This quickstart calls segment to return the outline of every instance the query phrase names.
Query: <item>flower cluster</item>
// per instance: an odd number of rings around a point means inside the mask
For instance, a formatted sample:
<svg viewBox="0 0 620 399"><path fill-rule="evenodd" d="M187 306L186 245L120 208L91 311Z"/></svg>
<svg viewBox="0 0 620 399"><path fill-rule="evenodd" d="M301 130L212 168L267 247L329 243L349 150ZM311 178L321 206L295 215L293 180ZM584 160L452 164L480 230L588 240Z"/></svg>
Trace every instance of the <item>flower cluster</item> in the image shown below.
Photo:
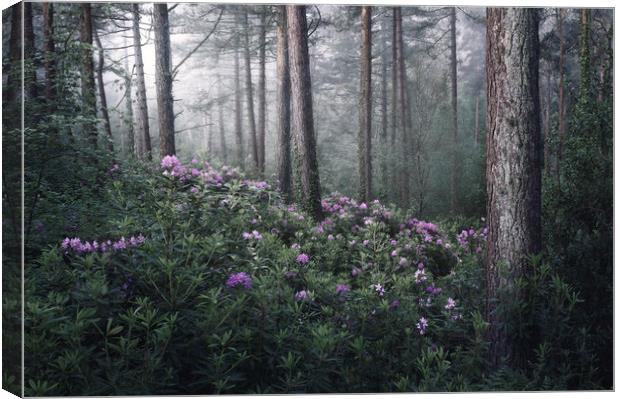
<svg viewBox="0 0 620 399"><path fill-rule="evenodd" d="M423 317L421 317L416 325L420 335L422 335L426 334L427 330L429 324L427 319Z"/></svg>
<svg viewBox="0 0 620 399"><path fill-rule="evenodd" d="M309 292L305 290L301 290L295 294L295 300L298 301L307 302L311 300L310 294Z"/></svg>
<svg viewBox="0 0 620 399"><path fill-rule="evenodd" d="M262 236L257 230L253 230L251 233L245 232L242 233L242 236L244 240L249 240L253 239L258 240L262 240L263 237Z"/></svg>
<svg viewBox="0 0 620 399"><path fill-rule="evenodd" d="M252 289L252 279L246 272L241 272L230 275L226 282L226 286L230 288L238 287L242 287L247 290Z"/></svg>
<svg viewBox="0 0 620 399"><path fill-rule="evenodd" d="M482 247L484 242L486 242L488 233L488 229L485 227L477 231L472 228L463 230L456 237L458 244L464 249L472 250L476 253L482 252Z"/></svg>
<svg viewBox="0 0 620 399"><path fill-rule="evenodd" d="M383 297L385 293L386 292L384 287L379 283L377 283L372 286L376 293L381 297Z"/></svg>
<svg viewBox="0 0 620 399"><path fill-rule="evenodd" d="M296 260L298 263L303 265L307 264L310 260L309 256L308 255L304 253L300 253L297 257Z"/></svg>
<svg viewBox="0 0 620 399"><path fill-rule="evenodd" d="M97 241L87 242L89 241L82 242L80 238L65 238L61 243L61 247L64 253L68 254L70 252L77 254L100 252L120 251L129 248L139 246L145 242L145 237L141 234L137 236L132 236L127 240L123 237L116 241L107 240L99 242Z"/></svg>
<svg viewBox="0 0 620 399"><path fill-rule="evenodd" d="M338 294L345 293L350 291L350 286L346 284L337 284L336 287L336 293Z"/></svg>

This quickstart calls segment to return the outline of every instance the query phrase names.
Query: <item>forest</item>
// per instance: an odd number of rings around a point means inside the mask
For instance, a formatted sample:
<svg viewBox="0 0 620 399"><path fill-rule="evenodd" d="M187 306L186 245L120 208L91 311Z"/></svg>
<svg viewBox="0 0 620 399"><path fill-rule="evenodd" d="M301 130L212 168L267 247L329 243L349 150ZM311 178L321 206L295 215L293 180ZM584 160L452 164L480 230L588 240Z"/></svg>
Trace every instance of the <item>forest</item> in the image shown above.
<svg viewBox="0 0 620 399"><path fill-rule="evenodd" d="M20 396L67 396L613 390L613 113L614 9L227 4L209 3L21 2L2 11L2 388Z"/></svg>

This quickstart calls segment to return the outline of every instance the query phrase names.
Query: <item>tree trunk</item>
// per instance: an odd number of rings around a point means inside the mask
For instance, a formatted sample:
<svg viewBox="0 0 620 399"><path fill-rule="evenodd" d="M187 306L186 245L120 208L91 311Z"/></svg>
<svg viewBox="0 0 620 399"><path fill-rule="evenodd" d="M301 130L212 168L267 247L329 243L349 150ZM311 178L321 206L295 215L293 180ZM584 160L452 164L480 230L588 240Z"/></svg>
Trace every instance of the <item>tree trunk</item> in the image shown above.
<svg viewBox="0 0 620 399"><path fill-rule="evenodd" d="M225 133L224 119L223 100L223 96L221 88L221 79L218 73L216 77L218 84L218 120L220 140L220 148L221 154L220 159L223 164L227 164L227 149Z"/></svg>
<svg viewBox="0 0 620 399"><path fill-rule="evenodd" d="M44 95L50 107L50 110L53 111L54 103L56 96L56 72L55 49L53 21L53 3L45 2L42 5L43 16L44 56L45 86Z"/></svg>
<svg viewBox="0 0 620 399"><path fill-rule="evenodd" d="M107 101L103 79L104 61L104 51L96 28L94 31L94 36L98 49L97 77L98 89L100 101L100 106L104 127L108 141L108 149L111 153L114 151L113 138L108 110Z"/></svg>
<svg viewBox="0 0 620 399"><path fill-rule="evenodd" d="M498 366L503 356L508 356L511 361L518 364L525 348L517 348L501 326L503 322L496 313L498 293L502 293L501 298L518 301L520 293L516 292L515 279L525 274L528 267L528 256L541 251L541 182L540 125L538 81L539 50L538 33L538 10L525 8L488 8L487 13L487 47L486 64L487 86L487 161L486 165L488 241L487 254L487 319L489 324L491 364Z"/></svg>
<svg viewBox="0 0 620 399"><path fill-rule="evenodd" d="M265 73L266 51L266 31L267 17L266 10L262 8L260 16L259 49L259 69L258 92L258 168L260 173L264 175L265 169L265 155L266 113Z"/></svg>
<svg viewBox="0 0 620 399"><path fill-rule="evenodd" d="M307 26L305 6L286 6L288 27L289 60L291 87L292 110L291 114L295 153L297 198L301 203L301 208L318 220L322 219L321 195L319 174L317 158L313 117L312 94L307 37Z"/></svg>
<svg viewBox="0 0 620 399"><path fill-rule="evenodd" d="M35 51L36 51L33 25L32 2L24 2L24 50L25 78L24 87L25 95L27 100L35 99L38 95L36 70L35 55Z"/></svg>
<svg viewBox="0 0 620 399"><path fill-rule="evenodd" d="M142 51L140 27L139 23L140 19L140 15L139 4L135 3L132 5L133 23L133 36L135 59L136 76L137 112L137 134L135 135L136 141L136 155L141 159L145 158L150 160L152 156L152 152L148 114L148 110L144 72L144 65L142 55Z"/></svg>
<svg viewBox="0 0 620 399"><path fill-rule="evenodd" d="M7 67L7 78L6 93L3 97L3 102L16 108L21 107L19 100L21 98L22 86L21 69L22 71L22 47L23 43L22 36L22 10L25 3L16 3L11 8L11 29L9 41L9 51L10 63Z"/></svg>
<svg viewBox="0 0 620 399"><path fill-rule="evenodd" d="M251 68L250 45L249 41L250 29L247 10L244 13L244 55L246 79L245 78L246 87L247 103L248 117L252 150L251 152L254 170L259 170L258 146L254 108L253 89Z"/></svg>
<svg viewBox="0 0 620 399"><path fill-rule="evenodd" d="M371 10L369 6L363 6L361 12L362 38L361 58L360 56L361 63L359 113L358 157L359 189L359 195L360 201L367 202L370 200L372 194L371 185L371 112L371 70L372 66L371 61Z"/></svg>
<svg viewBox="0 0 620 399"><path fill-rule="evenodd" d="M450 19L450 32L451 39L450 43L451 55L450 59L451 91L452 123L453 142L452 155L451 204L451 210L454 215L459 211L459 186L460 176L459 172L461 168L459 160L458 129L457 89L457 65L456 42L456 7L452 7Z"/></svg>
<svg viewBox="0 0 620 399"><path fill-rule="evenodd" d="M276 89L277 91L277 137L276 172L280 189L286 202L290 202L293 200L290 141L290 81L288 55L287 24L286 6L276 6L278 15L276 63L277 77Z"/></svg>
<svg viewBox="0 0 620 399"><path fill-rule="evenodd" d="M408 208L410 197L408 172L405 165L411 151L410 144L410 126L411 120L409 117L409 109L407 87L408 87L405 63L404 58L404 44L402 32L402 20L401 7L395 8L395 20L397 51L398 77L400 112L400 119L402 130L402 153L400 171L401 204L404 208Z"/></svg>
<svg viewBox="0 0 620 399"><path fill-rule="evenodd" d="M170 52L170 39L168 13L168 7L166 3L158 3L154 4L153 15L153 21L155 37L154 43L155 45L156 71L155 75L156 81L156 88L159 124L160 150L160 157L176 154L174 130L174 118L172 88L171 59Z"/></svg>
<svg viewBox="0 0 620 399"><path fill-rule="evenodd" d="M388 25L385 17L383 17L381 22L383 37L383 42L381 50L381 103L380 107L381 119L381 144L382 148L381 163L382 199L386 199L389 191L388 150L388 123L387 100L388 95L387 74L388 59L387 54L388 47L386 43L389 38L387 34L388 30Z"/></svg>
<svg viewBox="0 0 620 399"><path fill-rule="evenodd" d="M546 96L544 116L544 139L543 143L544 151L543 163L545 175L548 176L551 170L550 148L549 141L551 133L551 122L550 118L551 114L551 68L549 67L547 72L546 81Z"/></svg>
<svg viewBox="0 0 620 399"><path fill-rule="evenodd" d="M392 24L392 62L391 66L392 72L391 78L392 87L391 110L391 129L390 146L389 150L391 187L399 187L398 170L398 156L396 152L396 140L398 128L398 73L398 42L397 29L398 7L393 7ZM398 197L398 190L395 190L397 194L392 194L393 198Z"/></svg>
<svg viewBox="0 0 620 399"><path fill-rule="evenodd" d="M580 77L579 102L584 105L590 101L591 79L591 69L590 46L590 9L582 9L581 12L580 34L579 38L580 44L580 55L579 59L580 65Z"/></svg>
<svg viewBox="0 0 620 399"><path fill-rule="evenodd" d="M134 154L135 148L135 139L133 109L132 105L133 105L132 91L133 87L132 76L132 71L129 67L129 60L128 51L126 47L125 51L124 64L125 74L124 78L125 90L125 114L123 117L123 124L126 128L127 145L126 152L130 156ZM127 47L126 38L123 46Z"/></svg>
<svg viewBox="0 0 620 399"><path fill-rule="evenodd" d="M559 54L559 63L558 104L559 121L558 134L558 144L556 164L556 178L560 180L561 164L563 156L563 148L566 135L566 124L564 90L565 82L564 84L565 44L563 29L564 10L560 8L561 9L557 9L557 28L560 45Z"/></svg>
<svg viewBox="0 0 620 399"><path fill-rule="evenodd" d="M236 151L236 160L237 164L242 170L244 167L245 161L242 124L242 111L241 96L239 55L240 43L239 33L240 25L240 18L239 14L240 12L237 8L235 16L235 24L236 30L234 40L235 53L234 54L234 68L235 100L235 127Z"/></svg>
<svg viewBox="0 0 620 399"><path fill-rule="evenodd" d="M80 42L82 46L81 53L81 92L83 105L82 112L84 116L88 120L84 125L84 131L89 137L93 147L97 148L97 130L94 121L96 117L96 100L94 76L94 66L92 50L93 39L92 32L92 24L91 3L81 3L81 10L80 33Z"/></svg>

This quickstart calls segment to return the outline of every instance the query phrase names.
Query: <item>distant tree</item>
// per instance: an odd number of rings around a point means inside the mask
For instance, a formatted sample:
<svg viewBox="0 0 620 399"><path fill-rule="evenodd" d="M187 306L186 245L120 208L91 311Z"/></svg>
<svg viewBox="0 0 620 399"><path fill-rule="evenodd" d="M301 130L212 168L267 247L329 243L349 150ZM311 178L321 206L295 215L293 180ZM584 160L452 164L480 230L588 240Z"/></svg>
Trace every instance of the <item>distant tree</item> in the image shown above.
<svg viewBox="0 0 620 399"><path fill-rule="evenodd" d="M96 28L94 30L94 36L98 49L98 61L96 71L98 88L98 92L100 100L100 110L107 139L108 150L112 152L114 151L113 138L108 110L107 99L105 89L105 84L103 80L103 74L105 66L104 63L104 50Z"/></svg>
<svg viewBox="0 0 620 399"><path fill-rule="evenodd" d="M286 6L276 6L278 18L277 33L276 67L277 73L277 81L276 85L277 97L277 124L276 128L277 136L276 173L280 190L283 194L285 201L290 202L293 196L292 183L290 140L291 136L290 127L290 79L288 53L287 26L288 28Z"/></svg>
<svg viewBox="0 0 620 399"><path fill-rule="evenodd" d="M310 71L308 47L308 33L305 6L286 6L288 29L289 60L291 87L292 110L291 114L295 153L297 199L300 203L302 208L319 221L323 216L320 199L321 195L319 174L317 158L313 117L312 90Z"/></svg>
<svg viewBox="0 0 620 399"><path fill-rule="evenodd" d="M136 88L137 100L136 104L137 110L137 131L135 135L136 139L136 143L135 147L137 158L145 158L150 160L152 155L151 141L148 114L148 107L146 93L146 89L144 73L144 63L142 53L142 48L140 28L140 7L138 3L132 4L133 38L135 59L136 77Z"/></svg>
<svg viewBox="0 0 620 399"><path fill-rule="evenodd" d="M90 3L81 3L80 26L81 61L81 70L80 74L81 78L82 112L87 121L83 126L85 135L86 133L89 137L94 148L98 147L97 146L98 133L94 121L96 117L96 101L94 75L94 65L92 48L93 44L92 12Z"/></svg>
<svg viewBox="0 0 620 399"><path fill-rule="evenodd" d="M406 67L404 57L404 44L402 30L402 11L400 7L394 7L394 20L397 70L398 100L400 108L401 138L402 136L401 155L401 162L398 175L400 176L398 186L400 189L400 202L403 207L407 207L410 199L409 180L406 166L405 165L412 149L411 144L411 120L409 112L408 89Z"/></svg>
<svg viewBox="0 0 620 399"><path fill-rule="evenodd" d="M538 29L538 10L523 8L488 8L487 13L487 51L486 60L487 82L487 159L486 163L488 240L487 255L487 318L490 324L491 362L495 365L499 364L502 357L508 356L513 361L523 355L523 348L516 348L502 325L506 321L498 319L496 298L499 292L513 292L509 300L518 300L520 294L514 284L515 279L527 273L528 256L541 251L541 151L538 80L539 54Z"/></svg>
<svg viewBox="0 0 620 399"><path fill-rule="evenodd" d="M176 154L172 88L172 80L169 24L168 7L166 3L158 3L154 4L153 15L153 25L155 36L155 58L156 74L155 72L159 126L160 148L160 156Z"/></svg>
<svg viewBox="0 0 620 399"><path fill-rule="evenodd" d="M248 118L251 143L252 146L251 151L251 155L254 169L258 171L259 167L258 146L256 124L254 110L254 104L252 78L250 47L250 27L247 9L244 12L244 46L245 76Z"/></svg>
<svg viewBox="0 0 620 399"><path fill-rule="evenodd" d="M265 171L265 145L266 123L266 97L265 76L266 48L267 44L266 40L267 24L267 15L266 8L262 7L260 11L259 44L259 60L258 95L258 151L258 170L262 175Z"/></svg>
<svg viewBox="0 0 620 399"><path fill-rule="evenodd" d="M361 36L362 42L360 58L361 62L359 112L358 157L359 191L360 201L366 202L370 200L372 195L372 174L371 157L372 109L371 94L372 88L371 84L372 66L371 33L372 29L371 16L371 8L368 6L363 6L361 10Z"/></svg>
<svg viewBox="0 0 620 399"><path fill-rule="evenodd" d="M36 98L38 93L35 59L35 54L36 50L35 43L35 38L33 24L33 17L32 2L24 2L24 33L23 37L24 43L24 60L26 67L24 72L25 76L24 86L24 90L27 100L31 100Z"/></svg>
<svg viewBox="0 0 620 399"><path fill-rule="evenodd" d="M47 2L42 2L43 24L43 39L44 43L43 47L44 55L45 85L44 96L52 108L56 97L56 86L55 82L56 78L55 42L54 37L54 8L53 3Z"/></svg>
<svg viewBox="0 0 620 399"><path fill-rule="evenodd" d="M563 156L567 125L566 120L565 80L565 48L566 46L564 34L564 10L558 7L557 12L557 32L559 40L559 68L558 99L558 113L559 111L558 121L559 125L558 130L558 143L556 167L556 176L559 181L560 177L560 166Z"/></svg>
<svg viewBox="0 0 620 399"><path fill-rule="evenodd" d="M244 147L242 125L242 116L241 93L239 56L240 44L239 29L241 28L240 17L240 12L237 8L235 11L235 26L236 32L234 35L234 86L235 90L234 94L235 98L235 133L236 155L236 165L243 169L245 164Z"/></svg>
<svg viewBox="0 0 620 399"><path fill-rule="evenodd" d="M217 103L218 107L218 120L220 140L220 150L221 154L220 158L223 163L226 164L228 159L225 129L224 118L224 100L221 88L222 88L221 79L218 72L216 79L218 83L218 99Z"/></svg>
<svg viewBox="0 0 620 399"><path fill-rule="evenodd" d="M451 194L451 209L454 214L459 211L459 189L460 173L461 166L459 158L458 129L457 74L457 60L456 27L456 7L451 7L450 12L450 65L451 87L452 126L452 132L453 136L452 145L452 159Z"/></svg>

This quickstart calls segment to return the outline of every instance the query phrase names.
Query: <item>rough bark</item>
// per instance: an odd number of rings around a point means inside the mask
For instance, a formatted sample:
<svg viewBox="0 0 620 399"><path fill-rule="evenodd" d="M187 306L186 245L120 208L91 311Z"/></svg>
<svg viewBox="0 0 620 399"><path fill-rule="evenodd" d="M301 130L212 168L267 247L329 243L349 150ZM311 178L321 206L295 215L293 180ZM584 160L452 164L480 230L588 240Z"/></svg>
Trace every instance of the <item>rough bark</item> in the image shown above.
<svg viewBox="0 0 620 399"><path fill-rule="evenodd" d="M140 13L139 4L135 3L132 5L133 23L133 48L135 56L136 84L136 91L137 99L136 103L137 111L137 131L135 135L136 140L136 155L141 159L145 158L150 160L152 155L152 151L150 135L150 128L148 116L148 108L146 94L146 90L144 74L144 64L142 55L142 51L140 27Z"/></svg>
<svg viewBox="0 0 620 399"><path fill-rule="evenodd" d="M290 130L290 81L288 57L287 22L285 6L276 6L278 15L276 60L277 80L276 86L277 94L277 142L276 165L276 172L280 190L286 202L291 202L293 198L292 184Z"/></svg>
<svg viewBox="0 0 620 399"><path fill-rule="evenodd" d="M244 14L244 52L245 70L246 96L248 116L251 144L252 145L251 152L253 166L257 171L259 168L258 146L254 106L252 76L251 65L250 44L249 39L250 33L250 29L247 10Z"/></svg>
<svg viewBox="0 0 620 399"><path fill-rule="evenodd" d="M452 126L453 141L452 150L451 197L451 211L456 214L459 209L459 186L461 165L459 159L458 130L457 88L457 65L456 42L456 7L452 7L450 14L450 49L451 53L450 60L451 90Z"/></svg>
<svg viewBox="0 0 620 399"><path fill-rule="evenodd" d="M266 44L267 14L265 9L262 8L260 16L259 47L259 66L258 89L258 167L259 173L263 174L265 170L265 145L266 123L266 109L265 76L266 50Z"/></svg>
<svg viewBox="0 0 620 399"><path fill-rule="evenodd" d="M107 138L107 147L110 152L114 152L113 140L106 96L105 87L103 80L104 60L104 52L103 47L96 29L94 29L94 36L98 49L98 60L96 73L97 75L98 92L100 101L100 110L102 117L104 128Z"/></svg>
<svg viewBox="0 0 620 399"><path fill-rule="evenodd" d="M155 46L156 70L155 76L158 112L160 147L160 157L176 154L174 130L174 120L172 86L171 59L170 50L170 38L168 12L168 7L166 3L159 3L154 5L153 14L153 19L155 38L154 42Z"/></svg>
<svg viewBox="0 0 620 399"><path fill-rule="evenodd" d="M492 364L498 365L504 355L517 364L524 348L515 348L511 339L501 327L502 322L496 314L498 293L504 293L503 298L518 299L520 294L514 284L516 278L525 274L528 266L527 255L538 253L541 248L541 184L540 123L538 82L539 52L537 10L524 8L489 8L487 12L487 47L486 64L487 86L487 156L486 171L487 193L487 220L489 229L487 253L487 317L491 344L490 353Z"/></svg>
<svg viewBox="0 0 620 399"><path fill-rule="evenodd" d="M240 23L239 10L236 11L235 20L236 31L234 38L234 74L235 96L235 128L236 152L236 162L239 167L243 169L245 162L242 123L242 110L241 97L240 74L240 61L239 59L240 39L238 31L240 27Z"/></svg>
<svg viewBox="0 0 620 399"><path fill-rule="evenodd" d="M479 119L480 113L480 95L476 95L475 106L475 117L474 138L474 143L479 146L480 125Z"/></svg>
<svg viewBox="0 0 620 399"><path fill-rule="evenodd" d="M307 26L305 6L286 6L288 27L289 60L291 87L292 110L291 114L295 156L297 197L302 208L318 220L323 218L320 200L321 192L317 158L313 117L312 91L309 63L309 58L307 38Z"/></svg>
<svg viewBox="0 0 620 399"><path fill-rule="evenodd" d="M89 119L83 126L85 134L89 137L93 147L97 148L97 130L94 121L96 117L96 94L94 78L94 64L92 50L93 41L92 30L92 16L90 3L81 3L80 33L81 53L81 80L82 112L84 117Z"/></svg>
<svg viewBox="0 0 620 399"><path fill-rule="evenodd" d="M133 110L133 100L132 91L133 87L132 76L132 71L129 67L129 58L127 49L125 49L124 69L125 69L124 83L125 87L125 113L123 117L123 125L126 126L126 136L127 142L126 153L131 155L134 154L135 148L135 138ZM125 45L127 47L126 42Z"/></svg>
<svg viewBox="0 0 620 399"><path fill-rule="evenodd" d="M359 196L360 201L366 202L370 200L372 194L371 182L372 178L371 169L371 115L372 111L371 106L371 70L372 66L371 61L371 10L369 6L363 6L361 12L361 21L362 31L361 38L362 42L361 51L360 84L359 117L358 152Z"/></svg>
<svg viewBox="0 0 620 399"><path fill-rule="evenodd" d="M53 18L54 10L53 3L45 2L42 3L43 21L43 27L44 45L43 43L44 59L45 83L44 96L51 107L56 97L56 67L55 56L54 25Z"/></svg>
<svg viewBox="0 0 620 399"><path fill-rule="evenodd" d="M543 164L545 175L549 176L551 163L550 153L551 155L550 147L548 143L550 138L551 130L551 71L549 67L546 76L546 95L544 113L544 128L543 145L544 149Z"/></svg>

